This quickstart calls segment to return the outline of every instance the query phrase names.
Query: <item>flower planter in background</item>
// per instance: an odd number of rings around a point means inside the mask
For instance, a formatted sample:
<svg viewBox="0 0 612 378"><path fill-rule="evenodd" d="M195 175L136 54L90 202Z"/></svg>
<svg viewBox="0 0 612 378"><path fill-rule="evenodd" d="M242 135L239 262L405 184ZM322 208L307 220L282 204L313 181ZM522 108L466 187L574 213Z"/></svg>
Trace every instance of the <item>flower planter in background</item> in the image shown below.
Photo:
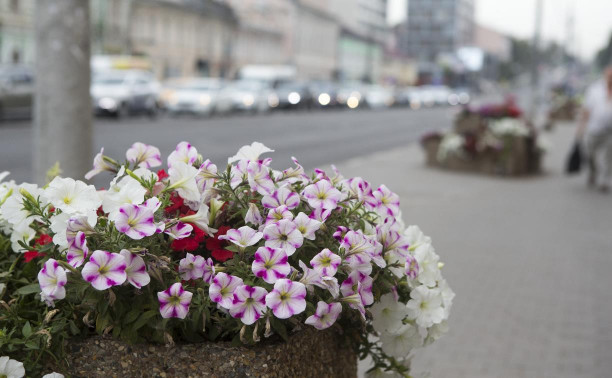
<svg viewBox="0 0 612 378"><path fill-rule="evenodd" d="M178 344L171 346L148 344L139 344L133 345L108 337L98 336L82 340L74 340L67 345L69 366L68 373L75 377L245 377L330 377L351 378L357 376L357 356L348 338L343 335L340 328L335 326L323 331L318 331L310 327L289 336L288 342L264 340L252 347L241 346L236 348L228 342L214 342L194 344Z"/></svg>

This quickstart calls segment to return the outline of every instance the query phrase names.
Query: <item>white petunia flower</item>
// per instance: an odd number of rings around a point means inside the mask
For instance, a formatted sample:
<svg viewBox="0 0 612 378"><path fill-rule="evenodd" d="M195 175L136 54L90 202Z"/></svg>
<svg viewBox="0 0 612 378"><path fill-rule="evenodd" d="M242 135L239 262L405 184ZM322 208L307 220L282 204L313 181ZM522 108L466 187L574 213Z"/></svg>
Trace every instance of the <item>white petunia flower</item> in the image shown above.
<svg viewBox="0 0 612 378"><path fill-rule="evenodd" d="M26 252L27 250L22 248L19 243L19 241L24 241L27 245L33 239L36 234L35 230L31 229L28 224L23 224L18 227L15 227L10 237L11 245L14 252Z"/></svg>
<svg viewBox="0 0 612 378"><path fill-rule="evenodd" d="M25 374L25 370L22 362L10 359L8 356L2 356L0 359L0 377L13 378L23 378Z"/></svg>
<svg viewBox="0 0 612 378"><path fill-rule="evenodd" d="M411 350L422 345L422 338L416 326L409 324L405 324L393 333L383 332L380 337L382 344L382 348L385 353L396 358L403 358L407 357Z"/></svg>
<svg viewBox="0 0 612 378"><path fill-rule="evenodd" d="M49 184L43 193L43 197L47 199L53 206L69 214L86 212L87 211L97 210L102 203L94 185L88 185L84 182L68 178L55 177Z"/></svg>
<svg viewBox="0 0 612 378"><path fill-rule="evenodd" d="M387 294L382 296L379 302L375 303L370 309L373 319L372 324L375 330L380 333L385 331L391 333L393 333L399 329L403 324L403 320L408 314L408 310L405 305L399 302L395 299L393 294Z"/></svg>
<svg viewBox="0 0 612 378"><path fill-rule="evenodd" d="M172 166L168 171L170 184L170 189L175 189L182 198L188 201L195 201L199 202L201 199L201 195L196 181L196 177L199 171L194 167L181 161L175 161Z"/></svg>
<svg viewBox="0 0 612 378"><path fill-rule="evenodd" d="M407 304L409 318L416 321L416 324L421 327L428 328L435 324L440 323L444 318L445 312L442 306L443 300L439 289L431 289L424 285L422 285L417 287L410 292L410 299Z"/></svg>
<svg viewBox="0 0 612 378"><path fill-rule="evenodd" d="M429 287L436 287L437 281L441 279L441 273L438 265L439 261L439 258L431 244L423 244L415 249L414 254L419 266L419 272L417 278L419 282Z"/></svg>
<svg viewBox="0 0 612 378"><path fill-rule="evenodd" d="M240 148L236 155L232 157L228 158L228 164L239 161L243 160L252 161L258 161L261 154L275 151L271 149L259 142L254 142L250 145L246 145Z"/></svg>

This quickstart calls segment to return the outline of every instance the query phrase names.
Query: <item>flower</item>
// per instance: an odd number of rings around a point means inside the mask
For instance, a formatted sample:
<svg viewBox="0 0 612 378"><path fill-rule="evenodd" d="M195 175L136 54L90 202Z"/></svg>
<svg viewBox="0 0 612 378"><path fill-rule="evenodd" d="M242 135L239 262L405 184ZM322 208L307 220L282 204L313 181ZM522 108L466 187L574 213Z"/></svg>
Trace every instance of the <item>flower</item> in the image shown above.
<svg viewBox="0 0 612 378"><path fill-rule="evenodd" d="M432 242L431 238L423 234L419 227L415 225L411 225L405 229L403 233L406 238L406 240L410 247L408 248L412 251L422 244L431 244Z"/></svg>
<svg viewBox="0 0 612 378"><path fill-rule="evenodd" d="M145 195L147 191L137 180L129 176L122 177L117 184L111 184L109 190L103 193L102 205L104 212L109 213L109 219L113 220L120 207L126 204L133 204L137 205L143 203Z"/></svg>
<svg viewBox="0 0 612 378"><path fill-rule="evenodd" d="M29 227L28 223L23 223L18 226L14 227L10 237L11 244L11 248L16 252L24 252L28 249L24 249L19 243L21 241L28 245L36 234L35 230Z"/></svg>
<svg viewBox="0 0 612 378"><path fill-rule="evenodd" d="M419 269L417 280L421 283L429 287L434 287L441 276L440 270L438 265L439 261L439 257L435 252L434 248L429 244L423 244L415 249L414 256L417 261Z"/></svg>
<svg viewBox="0 0 612 378"><path fill-rule="evenodd" d="M203 273L202 277L203 281L210 284L215 274L215 269L213 259L209 258L205 260L203 267Z"/></svg>
<svg viewBox="0 0 612 378"><path fill-rule="evenodd" d="M444 320L444 310L442 306L442 296L439 289L431 289L424 285L422 285L417 287L410 292L410 299L407 304L409 318L414 319L419 326L427 328Z"/></svg>
<svg viewBox="0 0 612 378"><path fill-rule="evenodd" d="M139 142L135 142L126 152L126 157L129 162L134 164L139 167L147 168L151 168L159 166L162 164L161 159L161 155L159 149L156 147Z"/></svg>
<svg viewBox="0 0 612 378"><path fill-rule="evenodd" d="M104 158L104 148L101 148L100 152L96 156L95 154L93 165L93 169L89 171L84 175L85 179L89 180L98 174L107 171L114 172L116 171L115 167L107 162Z"/></svg>
<svg viewBox="0 0 612 378"><path fill-rule="evenodd" d="M249 208L245 216L245 223L250 223L254 225L260 225L263 221L264 220L260 213L258 208L256 204L252 203L249 203Z"/></svg>
<svg viewBox="0 0 612 378"><path fill-rule="evenodd" d="M185 291L180 283L177 282L171 285L168 289L157 293L158 300L160 305L160 313L163 318L175 318L184 319L189 311L189 306L193 295L190 291Z"/></svg>
<svg viewBox="0 0 612 378"><path fill-rule="evenodd" d="M68 262L71 266L75 268L79 267L83 264L85 259L88 255L89 251L86 240L85 233L79 230L76 235L69 248L66 254L66 258Z"/></svg>
<svg viewBox="0 0 612 378"><path fill-rule="evenodd" d="M255 276L261 278L266 282L271 284L276 282L278 279L286 277L290 273L291 269L289 264L287 255L283 249L273 248L263 246L256 251L252 265L252 271Z"/></svg>
<svg viewBox="0 0 612 378"><path fill-rule="evenodd" d="M300 212L294 219L294 223L296 224L297 228L302 234L304 238L311 240L315 240L315 233L321 226L323 222L316 220L309 217L304 213Z"/></svg>
<svg viewBox="0 0 612 378"><path fill-rule="evenodd" d="M146 266L144 260L139 256L133 253L126 249L120 250L120 255L124 257L126 263L126 267L125 271L128 282L136 288L140 289L150 283L150 277L146 270Z"/></svg>
<svg viewBox="0 0 612 378"><path fill-rule="evenodd" d="M175 189L182 198L189 201L199 202L202 197L197 184L196 177L198 173L198 169L189 164L179 161L175 161L168 171L170 184L169 189Z"/></svg>
<svg viewBox="0 0 612 378"><path fill-rule="evenodd" d="M342 306L339 302L335 302L328 304L322 301L318 301L317 308L314 314L306 319L305 323L314 326L316 329L321 330L328 328L335 323L342 310Z"/></svg>
<svg viewBox="0 0 612 378"><path fill-rule="evenodd" d="M323 276L327 276L331 277L335 275L339 266L341 262L341 258L337 255L330 251L329 249L325 248L314 257L310 262L311 266L318 272Z"/></svg>
<svg viewBox="0 0 612 378"><path fill-rule="evenodd" d="M267 225L264 229L263 234L265 240L265 247L281 248L286 251L288 256L291 256L295 251L298 248L303 244L303 237L297 228L297 226L290 220L284 219L276 223Z"/></svg>
<svg viewBox="0 0 612 378"><path fill-rule="evenodd" d="M407 357L411 350L422 345L422 339L416 327L410 324L405 324L393 333L383 332L380 337L383 351L388 355L398 358L403 358Z"/></svg>
<svg viewBox="0 0 612 378"><path fill-rule="evenodd" d="M229 309L233 302L233 294L235 289L239 286L243 285L243 281L241 278L220 272L215 275L209 289L209 298L223 308Z"/></svg>
<svg viewBox="0 0 612 378"><path fill-rule="evenodd" d="M399 213L400 205L399 196L388 189L385 185L382 185L372 193L378 202L377 211L382 215L386 215L397 216Z"/></svg>
<svg viewBox="0 0 612 378"><path fill-rule="evenodd" d="M2 356L0 359L0 376L8 378L23 378L25 374L25 370L22 362L10 359L8 356Z"/></svg>
<svg viewBox="0 0 612 378"><path fill-rule="evenodd" d="M54 373L47 374L41 377L44 378L65 378L64 375L56 372L52 372Z"/></svg>
<svg viewBox="0 0 612 378"><path fill-rule="evenodd" d="M380 333L385 331L393 333L403 325L403 320L408 314L408 310L403 303L398 302L394 297L392 293L386 294L381 297L379 302L375 303L370 309L372 316L372 324L375 330Z"/></svg>
<svg viewBox="0 0 612 378"><path fill-rule="evenodd" d="M336 208L338 203L342 197L342 193L335 188L328 180L321 180L313 184L309 185L303 190L302 194L307 200L310 206L315 209L320 208L332 210Z"/></svg>
<svg viewBox="0 0 612 378"><path fill-rule="evenodd" d="M43 266L43 267L38 274L38 280L42 293L51 301L65 298L66 292L64 287L67 282L66 270L60 266L56 260L52 259L48 259Z"/></svg>
<svg viewBox="0 0 612 378"><path fill-rule="evenodd" d="M296 208L300 203L300 198L298 193L292 191L286 187L281 187L272 193L264 196L261 201L263 206L266 208L273 209L278 207L284 205L290 210Z"/></svg>
<svg viewBox="0 0 612 378"><path fill-rule="evenodd" d="M268 152L274 152L274 150L270 149L261 143L259 142L253 142L250 146L246 145L240 148L236 155L232 157L228 158L228 164L238 161L244 160L251 161L258 161L260 156L261 155Z"/></svg>
<svg viewBox="0 0 612 378"><path fill-rule="evenodd" d="M265 298L268 293L263 287L253 287L246 285L241 285L234 290L232 303L229 309L230 315L241 320L244 324L249 325L253 324L259 319L266 309Z"/></svg>
<svg viewBox="0 0 612 378"><path fill-rule="evenodd" d="M168 235L173 239L183 239L190 236L193 230L193 226L179 221L176 224L169 228L165 229L164 233Z"/></svg>
<svg viewBox="0 0 612 378"><path fill-rule="evenodd" d="M250 188L254 191L256 191L262 195L266 195L274 192L275 187L274 183L270 177L269 170L270 169L263 164L255 161L250 161L247 166L247 176Z"/></svg>
<svg viewBox="0 0 612 378"><path fill-rule="evenodd" d="M167 160L167 164L170 169L177 163L182 163L186 165L190 165L194 163L198 156L197 150L187 142L184 141L179 143L173 152L168 156Z"/></svg>
<svg viewBox="0 0 612 378"><path fill-rule="evenodd" d="M350 194L356 197L360 201L364 202L366 206L371 209L377 207L378 201L374 195L371 187L369 183L360 177L354 177L344 181L343 184L343 188Z"/></svg>
<svg viewBox="0 0 612 378"><path fill-rule="evenodd" d="M226 234L219 237L219 240L226 240L233 243L241 248L245 248L252 245L256 244L263 236L262 232L258 232L251 228L247 226L243 226L238 229L231 229L226 232Z"/></svg>
<svg viewBox="0 0 612 378"><path fill-rule="evenodd" d="M265 225L271 224L272 223L276 223L284 219L292 220L294 216L288 209L286 205L282 205L278 207L270 210L267 215Z"/></svg>
<svg viewBox="0 0 612 378"><path fill-rule="evenodd" d="M197 213L180 217L179 220L180 222L187 223L191 224L204 231L210 235L216 231L208 226L209 222L209 210L208 206L202 203L198 209Z"/></svg>
<svg viewBox="0 0 612 378"><path fill-rule="evenodd" d="M115 226L117 230L125 234L129 237L135 240L139 240L146 236L150 236L156 233L159 227L154 222L154 214L155 210L151 206L156 203L158 207L160 201L153 197L144 204L142 205L132 205L130 204L119 207L119 213L115 219Z"/></svg>
<svg viewBox="0 0 612 378"><path fill-rule="evenodd" d="M48 185L42 195L56 208L70 214L75 213L79 213L98 209L102 202L94 186L88 185L81 181L76 181L70 178L55 177Z"/></svg>
<svg viewBox="0 0 612 378"><path fill-rule="evenodd" d="M185 258L181 259L179 263L179 272L183 280L188 280L202 278L204 271L204 266L206 262L202 256L195 256L191 253L187 253Z"/></svg>
<svg viewBox="0 0 612 378"><path fill-rule="evenodd" d="M84 280L92 284L93 287L98 290L105 290L113 286L120 285L127 279L126 270L126 260L122 255L101 250L96 250L82 269L81 273Z"/></svg>
<svg viewBox="0 0 612 378"><path fill-rule="evenodd" d="M358 294L364 306L370 305L374 302L374 298L372 293L372 289L373 281L371 277L359 271L355 270L350 274L348 278L344 280L340 286L341 294L346 297L354 294Z"/></svg>
<svg viewBox="0 0 612 378"><path fill-rule="evenodd" d="M413 256L409 255L406 257L405 270L405 274L410 280L414 280L418 275L419 270L419 266L417 260Z"/></svg>
<svg viewBox="0 0 612 378"><path fill-rule="evenodd" d="M273 291L266 295L266 304L277 318L285 319L304 311L306 307L306 289L304 284L286 279L278 279L274 285Z"/></svg>

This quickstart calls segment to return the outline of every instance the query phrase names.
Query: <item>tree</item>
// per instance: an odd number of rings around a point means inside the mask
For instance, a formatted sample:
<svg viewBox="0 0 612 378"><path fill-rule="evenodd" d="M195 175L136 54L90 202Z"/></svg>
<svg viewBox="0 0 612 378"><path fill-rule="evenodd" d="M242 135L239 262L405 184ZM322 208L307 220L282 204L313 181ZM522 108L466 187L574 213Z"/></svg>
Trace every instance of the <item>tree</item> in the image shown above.
<svg viewBox="0 0 612 378"><path fill-rule="evenodd" d="M612 34L611 32L610 37L606 47L604 47L597 53L596 58L596 62L598 66L602 69L611 64L612 64Z"/></svg>
<svg viewBox="0 0 612 378"><path fill-rule="evenodd" d="M90 83L89 1L81 0L46 0L36 2L35 30L36 62L35 66L36 80L34 122L34 142L33 146L34 180L40 183L44 180L46 171L58 162L66 176L80 177L90 168L92 153L92 115L89 89Z"/></svg>

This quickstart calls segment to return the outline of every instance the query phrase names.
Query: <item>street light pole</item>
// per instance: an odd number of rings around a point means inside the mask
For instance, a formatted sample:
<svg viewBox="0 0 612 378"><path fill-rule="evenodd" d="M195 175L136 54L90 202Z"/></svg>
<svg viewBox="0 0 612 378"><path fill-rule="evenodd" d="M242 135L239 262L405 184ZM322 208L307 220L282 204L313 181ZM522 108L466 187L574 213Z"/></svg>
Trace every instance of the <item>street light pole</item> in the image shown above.
<svg viewBox="0 0 612 378"><path fill-rule="evenodd" d="M34 180L39 183L44 183L46 171L58 161L65 176L81 178L91 166L92 156L92 115L89 89L90 83L90 46L89 1L77 0L47 0L36 2L35 42L36 54L35 72L36 76L34 117L33 164Z"/></svg>
<svg viewBox="0 0 612 378"><path fill-rule="evenodd" d="M531 71L531 99L532 97L530 112L530 118L533 123L538 110L540 98L539 97L539 84L540 86L539 65L540 61L539 56L539 52L541 36L541 31L543 15L543 0L536 0L535 25L534 34L532 44Z"/></svg>

